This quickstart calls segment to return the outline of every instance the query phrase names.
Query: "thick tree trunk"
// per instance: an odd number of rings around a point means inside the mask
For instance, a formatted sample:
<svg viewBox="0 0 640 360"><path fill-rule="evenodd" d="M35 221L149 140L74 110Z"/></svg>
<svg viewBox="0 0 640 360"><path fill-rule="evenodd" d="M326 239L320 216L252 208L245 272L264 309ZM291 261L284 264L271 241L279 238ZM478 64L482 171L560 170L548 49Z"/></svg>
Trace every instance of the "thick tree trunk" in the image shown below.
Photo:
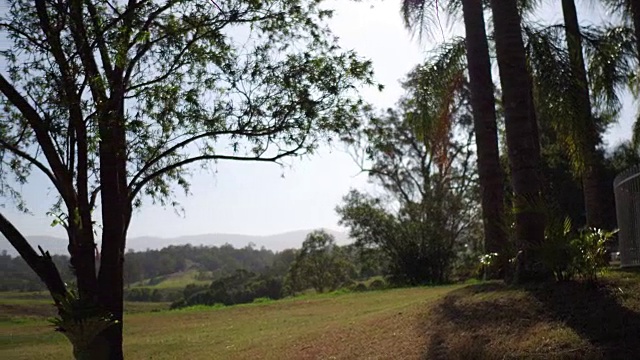
<svg viewBox="0 0 640 360"><path fill-rule="evenodd" d="M574 80L574 98L577 103L576 114L582 133L576 136L583 136L581 150L584 161L584 167L581 172L583 188L587 226L602 228L602 202L599 195L600 174L599 170L601 162L596 148L599 141L599 135L592 115L590 98L584 58L577 12L574 0L562 0L562 6L564 18L566 35L571 64L571 69Z"/></svg>
<svg viewBox="0 0 640 360"><path fill-rule="evenodd" d="M101 334L109 349L108 359L113 360L124 359L122 348L123 342L123 269L126 234L131 214L131 205L127 186L126 163L126 138L122 103L118 101L111 104L111 109L100 122L99 130L101 137L101 141L99 150L101 162L100 174L103 230L102 235L102 250L100 268L98 276L99 292L99 303L114 316L118 323L105 331Z"/></svg>
<svg viewBox="0 0 640 360"><path fill-rule="evenodd" d="M550 273L541 266L536 249L544 240L544 215L540 208L542 205L541 188L539 140L537 136L537 128L533 106L530 76L527 69L525 50L522 36L520 15L515 1L491 0L495 33L496 49L502 89L505 115L507 144L511 171L511 179L515 197L516 237L518 252L520 252L515 281L524 282L549 278Z"/></svg>
<svg viewBox="0 0 640 360"><path fill-rule="evenodd" d="M491 63L483 13L482 0L462 0L466 37L466 49L471 92L471 100L478 157L477 161L483 214L485 253L499 253L499 272L503 273L508 263L506 249L508 240L504 218L504 190L503 185L504 175L500 165L493 80L491 74Z"/></svg>

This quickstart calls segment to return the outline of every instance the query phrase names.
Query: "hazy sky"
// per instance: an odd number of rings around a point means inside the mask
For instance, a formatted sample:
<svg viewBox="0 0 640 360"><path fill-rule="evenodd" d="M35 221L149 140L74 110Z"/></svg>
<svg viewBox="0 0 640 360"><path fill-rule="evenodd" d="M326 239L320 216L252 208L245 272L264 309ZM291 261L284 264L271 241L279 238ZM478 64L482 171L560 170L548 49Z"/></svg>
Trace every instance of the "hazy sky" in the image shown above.
<svg viewBox="0 0 640 360"><path fill-rule="evenodd" d="M366 179L349 155L339 149L324 149L309 159L295 161L292 168L282 168L273 164L257 164L222 162L217 165L217 173L196 173L192 183L193 196L177 198L187 212L183 218L171 210L149 205L134 216L129 233L131 237L145 235L166 237L210 233L235 233L257 235L265 235L294 230L324 227L338 229L337 218L334 209L350 188L366 186ZM335 34L339 36L343 48L356 50L360 55L373 61L377 80L387 86L382 93L370 89L363 92L365 99L380 108L392 106L402 93L398 81L424 58L424 53L431 45L414 41L402 26L398 0L372 1L356 3L345 0L331 2L336 13L330 24ZM9 206L1 211L25 234L65 236L61 228L50 228L51 219L44 215L52 198L42 176L35 174L33 180L23 190L34 215L21 215ZM613 126L606 138L610 144L628 138L635 105L627 97L625 110L620 124ZM547 21L561 21L560 1L550 1L553 5L541 12L539 16ZM607 16L593 9L588 9L589 14L581 13L586 22L596 22ZM445 35L461 32L460 26L452 29L444 24Z"/></svg>

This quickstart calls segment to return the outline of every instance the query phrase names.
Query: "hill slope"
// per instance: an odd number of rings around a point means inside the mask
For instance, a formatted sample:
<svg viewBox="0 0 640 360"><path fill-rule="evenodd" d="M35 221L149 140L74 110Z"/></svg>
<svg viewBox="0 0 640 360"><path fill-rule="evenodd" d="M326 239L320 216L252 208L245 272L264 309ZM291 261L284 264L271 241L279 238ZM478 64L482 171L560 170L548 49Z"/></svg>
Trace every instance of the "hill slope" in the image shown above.
<svg viewBox="0 0 640 360"><path fill-rule="evenodd" d="M200 245L207 246L220 246L226 244L230 244L237 248L241 248L253 243L257 248L264 247L269 250L280 251L289 248L300 248L306 236L311 230L300 230L265 236L244 235L236 234L213 234L193 235L178 237L167 238L157 237L133 237L127 240L127 249L131 249L137 251L143 251L149 249L160 249L172 245L181 245L190 244L196 246ZM66 243L65 239L48 236L27 236L28 239L34 248L41 246L46 250L53 254L67 254ZM324 229L336 237L336 242L340 245L348 244L351 241L346 233L328 229ZM5 250L11 255L16 257L17 253L4 237L0 234L0 252Z"/></svg>
<svg viewBox="0 0 640 360"><path fill-rule="evenodd" d="M635 359L640 350L640 273L613 271L595 287L578 282L553 283L527 288L512 288L500 283L487 283L469 286L449 286L313 296L222 308L200 307L174 311L132 314L126 317L125 352L132 359L213 359L481 359ZM44 320L0 321L0 359L36 359L46 355L50 359L69 359L70 348L63 335L54 333Z"/></svg>

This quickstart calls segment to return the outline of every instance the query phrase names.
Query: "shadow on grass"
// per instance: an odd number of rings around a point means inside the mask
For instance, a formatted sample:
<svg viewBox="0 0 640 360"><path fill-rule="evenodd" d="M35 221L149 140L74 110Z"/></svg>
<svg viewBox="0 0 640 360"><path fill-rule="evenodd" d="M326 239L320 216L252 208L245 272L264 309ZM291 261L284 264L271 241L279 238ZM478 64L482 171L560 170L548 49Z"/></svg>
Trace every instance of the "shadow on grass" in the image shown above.
<svg viewBox="0 0 640 360"><path fill-rule="evenodd" d="M621 293L615 283L605 282L606 286L591 286L580 282L554 283L524 289L509 287L501 283L490 283L471 286L452 292L430 311L423 321L427 339L425 359L629 359L640 358L640 314L622 305ZM633 292L626 295L632 298L640 298L640 288L632 288Z"/></svg>
<svg viewBox="0 0 640 360"><path fill-rule="evenodd" d="M640 357L640 313L622 305L623 298L629 296L638 297L638 293L627 294L613 283L594 285L576 282L569 282L550 286L546 286L535 289L530 289L530 293L543 304L546 309L553 314L554 318L563 322L582 337L598 348L606 359L631 359Z"/></svg>

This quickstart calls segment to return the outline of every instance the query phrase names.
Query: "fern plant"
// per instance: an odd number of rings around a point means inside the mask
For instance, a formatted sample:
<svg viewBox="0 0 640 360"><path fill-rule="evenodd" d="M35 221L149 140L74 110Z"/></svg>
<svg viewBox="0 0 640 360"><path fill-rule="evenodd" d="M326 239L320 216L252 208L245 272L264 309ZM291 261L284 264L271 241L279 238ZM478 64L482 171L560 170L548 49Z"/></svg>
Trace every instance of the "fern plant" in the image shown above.
<svg viewBox="0 0 640 360"><path fill-rule="evenodd" d="M118 323L109 312L103 310L91 302L81 298L76 290L71 289L67 291L64 297L58 297L57 301L59 312L59 316L49 320L54 326L55 330L66 336L72 344L74 357L78 360L91 359L95 359L89 350L94 344L96 337L102 332L111 326Z"/></svg>

